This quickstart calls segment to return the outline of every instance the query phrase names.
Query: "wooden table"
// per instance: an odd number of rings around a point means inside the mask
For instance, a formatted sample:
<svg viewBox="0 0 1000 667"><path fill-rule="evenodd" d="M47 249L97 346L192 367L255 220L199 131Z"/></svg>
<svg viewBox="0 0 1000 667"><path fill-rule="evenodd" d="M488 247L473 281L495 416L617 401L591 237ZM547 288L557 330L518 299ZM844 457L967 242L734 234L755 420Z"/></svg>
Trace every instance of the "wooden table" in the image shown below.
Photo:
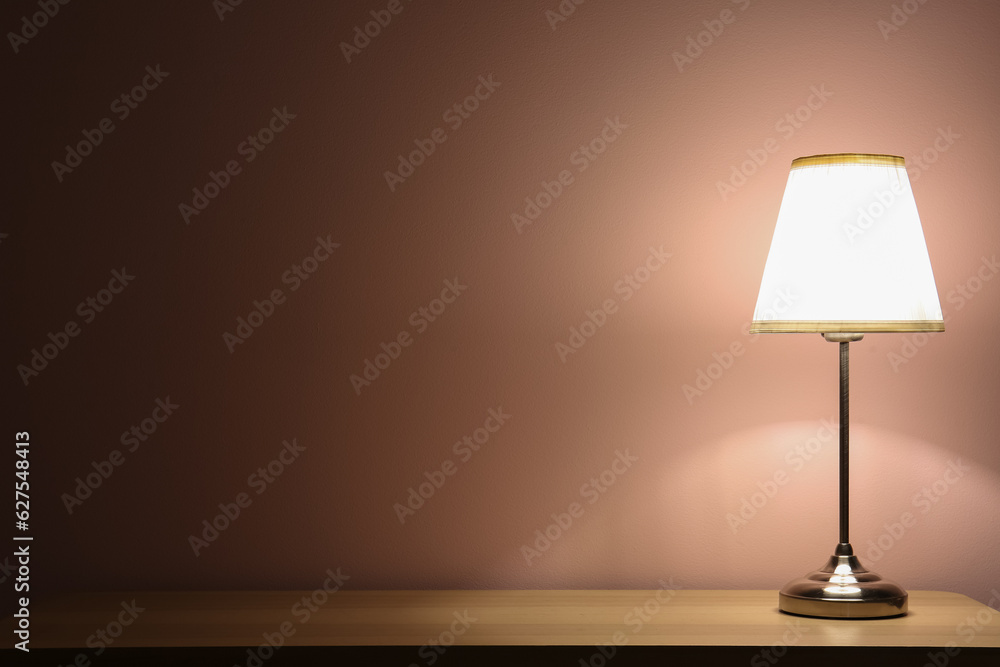
<svg viewBox="0 0 1000 667"><path fill-rule="evenodd" d="M722 664L781 665L865 664L952 665L1000 665L1000 612L960 594L911 590L908 616L876 620L833 620L789 616L778 611L776 591L664 590L566 590L318 591L132 592L75 594L32 603L30 648L34 664L75 666L198 664L254 667L299 664L389 664L401 667L417 666L543 664L602 667L606 665L671 664L678 660L718 658ZM12 649L13 619L3 619L4 650L0 662L24 654Z"/></svg>

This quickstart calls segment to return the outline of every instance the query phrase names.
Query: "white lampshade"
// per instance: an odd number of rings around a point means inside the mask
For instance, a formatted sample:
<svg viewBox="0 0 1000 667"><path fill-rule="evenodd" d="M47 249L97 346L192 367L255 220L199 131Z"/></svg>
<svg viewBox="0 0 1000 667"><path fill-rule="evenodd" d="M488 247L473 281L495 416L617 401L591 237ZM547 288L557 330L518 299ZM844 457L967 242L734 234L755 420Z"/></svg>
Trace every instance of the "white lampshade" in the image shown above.
<svg viewBox="0 0 1000 667"><path fill-rule="evenodd" d="M835 154L804 157L793 160L768 254L750 333L817 332L823 333L852 332L944 331L943 316L918 213L902 157L870 154Z"/></svg>

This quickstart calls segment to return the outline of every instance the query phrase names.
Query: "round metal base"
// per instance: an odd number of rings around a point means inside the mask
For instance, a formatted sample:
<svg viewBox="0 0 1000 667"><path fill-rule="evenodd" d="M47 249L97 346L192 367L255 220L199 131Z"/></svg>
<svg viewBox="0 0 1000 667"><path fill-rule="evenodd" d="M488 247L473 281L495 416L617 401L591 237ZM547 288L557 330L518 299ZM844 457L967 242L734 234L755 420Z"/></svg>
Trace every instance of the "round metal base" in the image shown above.
<svg viewBox="0 0 1000 667"><path fill-rule="evenodd" d="M857 557L851 554L832 556L824 567L805 576L788 583L779 593L779 609L787 613L806 616L832 618L882 618L906 615L908 594L903 588L862 567Z"/></svg>

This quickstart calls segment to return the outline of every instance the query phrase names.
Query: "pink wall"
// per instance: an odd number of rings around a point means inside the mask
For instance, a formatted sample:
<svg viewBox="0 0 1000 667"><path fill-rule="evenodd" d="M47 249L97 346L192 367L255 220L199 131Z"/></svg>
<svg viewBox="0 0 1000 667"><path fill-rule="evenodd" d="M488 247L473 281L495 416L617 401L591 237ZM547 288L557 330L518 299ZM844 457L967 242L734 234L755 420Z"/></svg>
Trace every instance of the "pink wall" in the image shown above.
<svg viewBox="0 0 1000 667"><path fill-rule="evenodd" d="M1000 244L996 164L1000 6L993 2L908 0L901 15L890 1L585 2L554 28L545 14L559 3L410 2L348 63L339 45L387 2L350 3L243 3L220 19L209 1L152 8L143 3L70 3L6 59L14 214L3 222L0 273L7 299L4 347L10 390L4 428L32 432L32 528L40 548L34 576L38 589L219 588L315 588L328 568L342 568L354 588L654 588L671 577L684 588L775 588L821 564L836 543L836 437L821 424L837 415L837 349L816 336L746 336L790 160L821 152L886 152L907 158L948 329L910 349L906 335L871 335L852 347L853 543L868 565L911 589L950 589L990 603L998 577L1000 294L995 258ZM80 332L25 385L16 369L71 320ZM51 165L107 116L115 126L77 167L58 178ZM245 342L227 344L223 336L276 288L284 299ZM246 502L237 519L195 555L189 538L243 492ZM187 225L180 208L232 159L235 176ZM436 130L442 141L414 172L390 189L384 174ZM65 495L117 449L121 465L69 513ZM407 344L371 384L356 390L350 379L403 331ZM580 349L560 359L559 344L607 301L613 310ZM550 547L528 559L522 549L574 502L577 516ZM124 267L134 278L99 314L76 310ZM560 194L530 225L511 220L565 170ZM429 476L444 482L403 524L393 508ZM318 236L338 245L297 288L288 270L315 250ZM684 396L690 386L735 344L740 353L701 396ZM751 153L767 160L723 199L718 188ZM304 448L269 483L256 476L293 439ZM133 452L120 435L154 414L164 420ZM0 26L13 32L36 6L26 0L4 5ZM112 102L144 79L151 89L124 119ZM446 111L478 89L482 100L460 123ZM675 56L700 34L707 47L680 71ZM261 152L241 143L271 122L278 131ZM603 134L610 143L592 161L577 150ZM731 525L744 500L760 505L744 525ZM479 451L452 444L486 426ZM637 291L618 281L635 272L645 281ZM166 398L178 406L169 416L153 407ZM466 285L437 302L448 280ZM443 308L422 324L421 307Z"/></svg>

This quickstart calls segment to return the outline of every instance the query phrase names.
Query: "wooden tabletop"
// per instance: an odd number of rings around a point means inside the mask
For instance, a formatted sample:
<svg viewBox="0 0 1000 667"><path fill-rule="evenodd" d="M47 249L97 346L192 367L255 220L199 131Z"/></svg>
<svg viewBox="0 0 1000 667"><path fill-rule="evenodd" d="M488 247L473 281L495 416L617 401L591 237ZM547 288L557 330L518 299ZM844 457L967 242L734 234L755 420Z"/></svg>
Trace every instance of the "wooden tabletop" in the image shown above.
<svg viewBox="0 0 1000 667"><path fill-rule="evenodd" d="M777 591L678 590L491 590L357 591L343 590L329 594L307 591L166 592L162 591L112 592L74 594L32 604L31 648L82 648L98 628L117 634L113 647L209 647L258 645L266 633L282 632L285 646L422 646L432 639L468 646L581 646L623 642L635 646L764 646L781 642L804 646L921 647L925 646L1000 647L1000 613L961 594L911 590L908 616L876 620L838 620L795 617L777 611ZM5 618L2 632L11 637L12 617ZM118 629L114 624L128 620L128 624Z"/></svg>

